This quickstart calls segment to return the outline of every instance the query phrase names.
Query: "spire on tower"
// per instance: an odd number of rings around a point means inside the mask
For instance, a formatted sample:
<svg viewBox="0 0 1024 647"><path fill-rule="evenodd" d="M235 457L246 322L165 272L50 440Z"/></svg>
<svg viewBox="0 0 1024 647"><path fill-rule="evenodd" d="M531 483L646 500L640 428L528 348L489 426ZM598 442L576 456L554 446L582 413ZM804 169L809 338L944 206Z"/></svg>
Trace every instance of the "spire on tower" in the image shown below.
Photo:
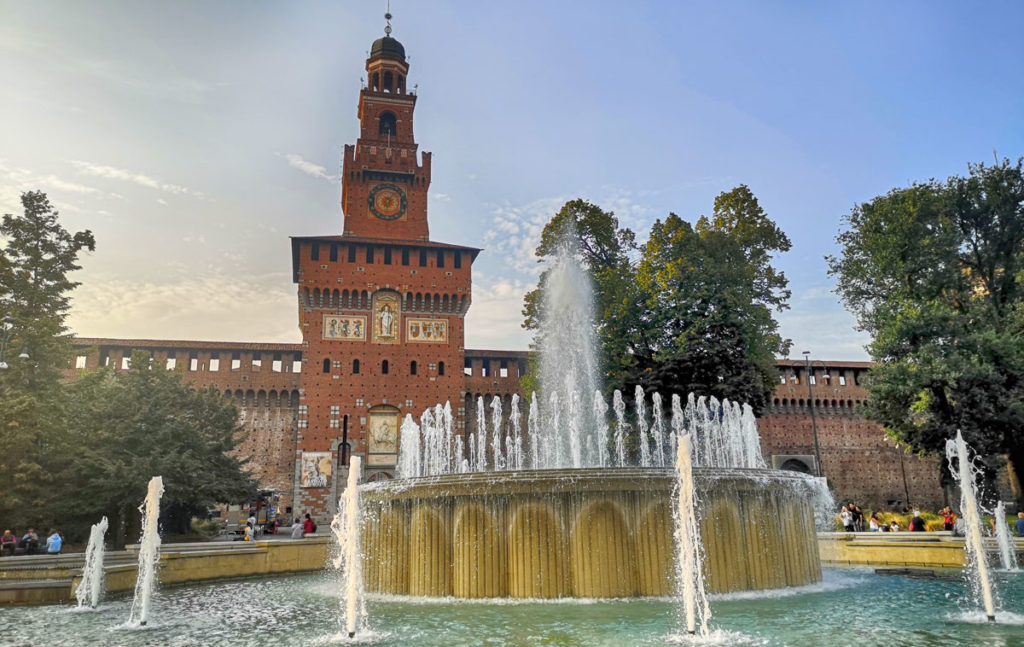
<svg viewBox="0 0 1024 647"><path fill-rule="evenodd" d="M392 16L390 12L390 0L388 0L387 5L385 16L386 21L385 32L386 37L390 37L392 30L391 23L390 23Z"/></svg>

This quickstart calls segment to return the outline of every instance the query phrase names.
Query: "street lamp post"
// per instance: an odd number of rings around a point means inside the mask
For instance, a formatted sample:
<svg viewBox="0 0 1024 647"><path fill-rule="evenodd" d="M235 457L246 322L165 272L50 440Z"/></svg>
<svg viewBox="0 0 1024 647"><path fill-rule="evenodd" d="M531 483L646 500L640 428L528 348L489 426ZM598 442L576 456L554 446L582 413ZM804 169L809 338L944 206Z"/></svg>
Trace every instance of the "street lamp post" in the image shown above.
<svg viewBox="0 0 1024 647"><path fill-rule="evenodd" d="M816 475L819 477L823 476L823 471L818 432L813 394L813 379L811 373L810 361L809 357L810 351L802 351L805 358L805 371L807 380L809 399L809 405L811 417L815 455L816 465ZM827 369L822 378L828 380Z"/></svg>

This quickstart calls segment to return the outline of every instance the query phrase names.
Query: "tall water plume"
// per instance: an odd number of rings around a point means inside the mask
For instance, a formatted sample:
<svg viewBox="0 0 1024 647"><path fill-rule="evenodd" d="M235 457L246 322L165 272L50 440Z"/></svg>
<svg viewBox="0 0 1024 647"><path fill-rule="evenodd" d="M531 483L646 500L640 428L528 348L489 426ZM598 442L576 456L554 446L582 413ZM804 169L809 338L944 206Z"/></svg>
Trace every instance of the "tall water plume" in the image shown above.
<svg viewBox="0 0 1024 647"><path fill-rule="evenodd" d="M362 619L366 617L362 568L362 555L360 543L360 505L358 485L361 474L361 456L352 456L350 461L347 485L338 502L338 511L331 523L331 528L335 536L339 552L333 561L333 565L340 575L342 592L341 602L346 631L349 638L354 637Z"/></svg>
<svg viewBox="0 0 1024 647"><path fill-rule="evenodd" d="M493 469L496 471L504 470L506 466L502 441L503 437L502 430L502 405L500 396L493 396L491 401L492 417L492 441Z"/></svg>
<svg viewBox="0 0 1024 647"><path fill-rule="evenodd" d="M640 467L651 467L651 456L649 439L648 434L648 426L645 402L645 394L644 390L640 385L636 385L634 392L634 397L640 454Z"/></svg>
<svg viewBox="0 0 1024 647"><path fill-rule="evenodd" d="M508 469L519 470L523 468L523 441L521 425L520 400L518 392L511 397L511 405L509 415L509 422L511 429L511 433L512 445L510 453L511 459Z"/></svg>
<svg viewBox="0 0 1024 647"><path fill-rule="evenodd" d="M589 407L578 406L599 388L593 290L590 278L581 265L576 232L566 231L550 263L542 290L538 337L539 347L539 379L542 392L549 398L551 393L560 392L562 405L567 410L576 402L577 418L563 421L572 427L567 430L549 428L544 439L550 448L546 454L541 446L542 458L549 457L555 462L547 467L594 466L601 464L593 443L587 442L581 437L582 432L593 433L597 427Z"/></svg>
<svg viewBox="0 0 1024 647"><path fill-rule="evenodd" d="M693 466L690 435L683 435L678 440L676 459L676 473L677 479L674 517L677 554L676 565L683 623L688 634L698 633L704 638L709 632L708 623L711 617L711 613L705 587L703 571L703 552L700 534L696 494L693 476Z"/></svg>
<svg viewBox="0 0 1024 647"><path fill-rule="evenodd" d="M398 477L407 478L418 476L423 473L421 466L420 428L416 424L411 414L406 414L400 427L400 453L398 467Z"/></svg>
<svg viewBox="0 0 1024 647"><path fill-rule="evenodd" d="M86 551L82 578L76 591L76 597L79 608L89 607L96 608L100 600L103 588L104 572L104 539L108 526L108 518L104 516L98 523L92 525L88 545Z"/></svg>
<svg viewBox="0 0 1024 647"><path fill-rule="evenodd" d="M946 440L946 454L951 474L959 482L961 490L961 508L966 526L965 544L967 557L964 567L976 595L980 597L989 622L995 622L995 597L982 537L982 518L976 494L977 477L979 470L974 466L966 443L958 429L955 439Z"/></svg>
<svg viewBox="0 0 1024 647"><path fill-rule="evenodd" d="M164 489L162 477L156 476L149 481L146 498L139 509L142 514L142 524L143 532L140 543L135 594L130 613L129 624L146 625L149 618L153 593L157 582L157 573L160 556L159 552L161 541L159 533L159 523L160 502Z"/></svg>
<svg viewBox="0 0 1024 647"><path fill-rule="evenodd" d="M616 417L614 436L614 444L616 465L621 467L627 464L625 442L625 438L627 431L627 424L625 421L625 404L620 390L616 389L613 394L613 409Z"/></svg>
<svg viewBox="0 0 1024 647"><path fill-rule="evenodd" d="M1008 524L1006 522L1005 506L1003 501L998 501L993 515L995 524L996 536L1002 568L1008 571L1017 571L1018 569L1015 551L1012 538L1010 537Z"/></svg>

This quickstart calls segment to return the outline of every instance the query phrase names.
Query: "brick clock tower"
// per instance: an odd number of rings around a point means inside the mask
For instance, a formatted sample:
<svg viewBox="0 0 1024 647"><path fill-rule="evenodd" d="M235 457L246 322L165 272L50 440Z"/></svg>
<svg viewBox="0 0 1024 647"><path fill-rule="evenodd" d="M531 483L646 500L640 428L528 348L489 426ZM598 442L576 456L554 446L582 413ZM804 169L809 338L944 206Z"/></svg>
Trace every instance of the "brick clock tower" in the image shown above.
<svg viewBox="0 0 1024 647"><path fill-rule="evenodd" d="M408 412L417 419L426 407L450 401L460 423L464 414L464 318L471 301L471 266L480 249L429 241L426 197L430 182L430 153L422 152L420 161L412 127L416 96L407 90L408 65L403 45L392 37L389 23L385 37L375 40L366 63L367 83L359 95L360 135L355 145L345 145L342 181L343 234L291 238L293 278L298 287L299 321L304 340L295 470L294 512L297 516L310 511L322 526L334 512L352 454L363 456L364 479L390 478L395 474L401 421Z"/></svg>

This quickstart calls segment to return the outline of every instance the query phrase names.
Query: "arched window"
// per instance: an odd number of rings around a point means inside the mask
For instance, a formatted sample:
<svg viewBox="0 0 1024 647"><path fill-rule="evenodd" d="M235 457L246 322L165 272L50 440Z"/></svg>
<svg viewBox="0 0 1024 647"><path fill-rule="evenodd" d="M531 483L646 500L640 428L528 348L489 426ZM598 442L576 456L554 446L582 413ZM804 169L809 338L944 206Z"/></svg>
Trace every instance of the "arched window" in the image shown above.
<svg viewBox="0 0 1024 647"><path fill-rule="evenodd" d="M443 361L438 363L438 373L440 376L444 376L445 372L445 364Z"/></svg>
<svg viewBox="0 0 1024 647"><path fill-rule="evenodd" d="M359 374L360 370L360 363L359 359L354 359L352 365L352 373L355 374Z"/></svg>
<svg viewBox="0 0 1024 647"><path fill-rule="evenodd" d="M328 357L323 360L322 367L323 373L330 373L331 365L331 361Z"/></svg>
<svg viewBox="0 0 1024 647"><path fill-rule="evenodd" d="M410 364L410 375L416 375L417 373L417 363L414 359Z"/></svg>
<svg viewBox="0 0 1024 647"><path fill-rule="evenodd" d="M804 461L794 458L790 458L783 463L779 469L799 472L807 474L811 474L811 469Z"/></svg>
<svg viewBox="0 0 1024 647"><path fill-rule="evenodd" d="M379 122L379 134L382 135L389 134L396 137L397 133L396 118L394 114L390 112L384 112L380 115Z"/></svg>
<svg viewBox="0 0 1024 647"><path fill-rule="evenodd" d="M385 359L386 360L382 360L381 369L382 374L388 374L389 372L389 361Z"/></svg>

